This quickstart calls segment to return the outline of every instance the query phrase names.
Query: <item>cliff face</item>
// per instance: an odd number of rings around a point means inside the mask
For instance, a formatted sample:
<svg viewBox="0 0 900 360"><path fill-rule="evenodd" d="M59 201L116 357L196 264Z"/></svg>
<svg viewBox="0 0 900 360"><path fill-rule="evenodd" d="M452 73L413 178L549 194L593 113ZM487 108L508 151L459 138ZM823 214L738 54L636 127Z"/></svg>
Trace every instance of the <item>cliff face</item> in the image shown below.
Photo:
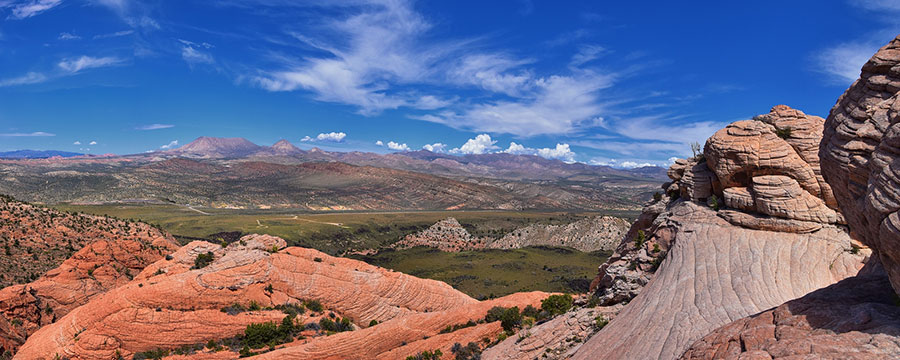
<svg viewBox="0 0 900 360"><path fill-rule="evenodd" d="M635 225L595 281L596 294L604 305L631 301L609 325L580 347L572 358L670 359L679 356L695 341L714 329L733 321L778 305L856 274L871 252L850 238L830 188L820 175L816 146L824 120L781 105L752 120L736 122L717 132L706 142L702 156L676 162L668 172L674 182L666 185L666 196L645 208L645 215Z"/></svg>
<svg viewBox="0 0 900 360"><path fill-rule="evenodd" d="M857 276L843 281L754 316L738 320L714 331L692 345L684 355L686 359L802 358L879 359L900 357L900 314L896 301L900 288L900 230L900 208L898 152L900 141L900 37L882 48L863 66L861 76L838 100L825 123L820 149L822 175L833 190L835 199L846 219L851 231L874 250L873 261Z"/></svg>

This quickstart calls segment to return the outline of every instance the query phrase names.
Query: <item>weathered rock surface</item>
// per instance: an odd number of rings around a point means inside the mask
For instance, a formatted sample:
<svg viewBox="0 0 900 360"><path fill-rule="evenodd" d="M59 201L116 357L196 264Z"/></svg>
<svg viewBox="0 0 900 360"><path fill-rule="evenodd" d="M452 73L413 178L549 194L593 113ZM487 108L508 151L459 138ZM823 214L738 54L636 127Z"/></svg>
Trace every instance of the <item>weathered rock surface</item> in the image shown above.
<svg viewBox="0 0 900 360"><path fill-rule="evenodd" d="M631 301L617 318L580 348L573 358L669 359L679 356L696 340L714 329L737 319L768 309L855 274L871 252L851 239L844 226L844 218L834 207L836 203L831 189L822 177L815 149L824 120L779 104L767 114L749 120L732 123L708 139L702 156L676 162L668 172L674 183L664 185L667 195L645 207L644 213L600 272L594 284L595 294L604 305Z"/></svg>
<svg viewBox="0 0 900 360"><path fill-rule="evenodd" d="M424 246L436 248L442 251L453 252L485 248L486 244L489 239L483 238L477 238L473 236L454 218L451 217L437 222L428 228L415 234L408 235L402 240L394 244L392 247L402 249L418 246Z"/></svg>
<svg viewBox="0 0 900 360"><path fill-rule="evenodd" d="M463 323L473 317L480 316L496 303L523 307L538 304L547 294L537 292L518 294L488 302L479 302L441 282L416 278L349 259L332 257L312 249L286 248L284 240L269 236L247 236L225 248L206 242L193 242L181 248L167 260L161 260L149 266L131 282L97 297L32 335L16 355L17 359L53 358L55 354L73 359L113 358L117 352L126 357L138 352L161 348L171 348L239 335L248 324L280 320L285 314L265 307L299 302L304 299L320 300L331 312L350 319L356 324L367 324L374 319L381 324L352 334L310 339L285 355L288 359L295 350L303 359L313 355L333 358L342 356L329 354L379 354L398 347L403 341L410 345L427 336L434 336L447 325ZM230 315L219 310L235 303L247 305L252 300L263 309ZM197 255L211 253L215 260L205 268L193 269ZM469 332L481 336L497 329L483 326ZM306 313L298 321L315 320L315 314Z"/></svg>
<svg viewBox="0 0 900 360"><path fill-rule="evenodd" d="M600 250L613 251L631 226L625 219L609 216L598 216L590 218L582 219L566 225L554 225L532 224L513 231L499 239L492 241L488 244L489 248L509 249L540 245L571 247L584 252L590 252Z"/></svg>
<svg viewBox="0 0 900 360"><path fill-rule="evenodd" d="M883 47L863 66L860 78L840 97L827 118L820 150L823 175L834 190L834 194L852 231L859 235L861 241L873 249L884 266L896 292L900 293L900 194L900 165L897 161L900 150L900 67L900 36Z"/></svg>
<svg viewBox="0 0 900 360"><path fill-rule="evenodd" d="M179 248L173 237L145 224L128 222L107 218L64 213L3 198L0 209L0 233L11 243L19 243L19 246L11 246L11 254L0 258L2 262L21 261L10 265L39 270L51 265L66 252L61 246L80 249L55 269L48 271L31 283L8 286L0 290L0 355L7 351L14 353L27 337L41 327L53 322L94 297L129 281L145 267ZM8 279L19 273L22 269L3 273L3 277ZM34 254L24 259L28 252Z"/></svg>
<svg viewBox="0 0 900 360"><path fill-rule="evenodd" d="M661 266L650 281L610 324L585 343L572 359L670 359L681 355L692 343L712 330L737 319L768 309L855 274L864 260L863 254L854 254L849 237L840 229L830 226L810 234L798 234L753 230L736 227L718 216L712 209L689 202L679 201L672 206L672 215L667 219L676 239Z"/></svg>
<svg viewBox="0 0 900 360"><path fill-rule="evenodd" d="M527 359L568 359L583 345L585 340L589 338L598 331L598 319L609 320L615 317L616 313L621 310L622 304L610 307L582 308L564 314L542 324L537 325L529 329L519 331L519 333L485 350L482 355L482 359L502 359L506 360Z"/></svg>
<svg viewBox="0 0 900 360"><path fill-rule="evenodd" d="M686 359L876 359L900 358L900 311L886 275L879 268L879 273L852 277L767 311L731 323L718 329L693 344L681 358Z"/></svg>

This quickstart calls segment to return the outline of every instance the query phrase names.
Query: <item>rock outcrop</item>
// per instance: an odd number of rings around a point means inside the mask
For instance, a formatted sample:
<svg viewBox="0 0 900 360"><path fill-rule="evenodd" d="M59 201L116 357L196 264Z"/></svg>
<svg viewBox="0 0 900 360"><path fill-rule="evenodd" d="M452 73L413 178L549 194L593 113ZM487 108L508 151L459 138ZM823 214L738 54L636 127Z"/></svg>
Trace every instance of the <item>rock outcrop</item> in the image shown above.
<svg viewBox="0 0 900 360"><path fill-rule="evenodd" d="M856 274L871 252L849 236L829 185L823 180L815 147L824 119L781 105L754 120L738 121L717 132L707 141L702 154L692 159L677 161L667 172L674 182L665 185L666 194L646 207L644 213L607 263L593 285L600 303L606 305L631 301L611 323L581 347L573 358L667 359L679 356L695 341L719 326L778 305Z"/></svg>
<svg viewBox="0 0 900 360"><path fill-rule="evenodd" d="M451 217L437 222L428 228L413 234L408 235L402 240L392 245L393 248L404 249L419 246L433 247L445 252L455 252L486 248L486 243L490 239L474 237L454 218Z"/></svg>
<svg viewBox="0 0 900 360"><path fill-rule="evenodd" d="M492 241L488 244L489 248L509 249L540 245L571 247L584 252L590 252L599 250L610 251L614 250L617 245L628 230L630 225L625 219L609 216L597 216L590 218L583 219L564 225L553 225L533 224L515 230L496 240Z"/></svg>
<svg viewBox="0 0 900 360"><path fill-rule="evenodd" d="M887 277L882 269L874 273L849 278L772 309L731 323L700 339L683 355L682 359L878 359L900 358L900 309L897 305Z"/></svg>
<svg viewBox="0 0 900 360"><path fill-rule="evenodd" d="M53 322L97 295L128 282L148 265L175 251L178 247L173 237L145 224L93 216L64 213L7 199L0 203L0 233L12 245L9 255L0 257L5 266L28 267L37 271L55 264L56 259L65 255L63 246L80 249L56 268L47 272L31 283L8 286L0 290L0 355L7 351L13 353L38 329ZM23 270L10 270L2 275L8 279Z"/></svg>
<svg viewBox="0 0 900 360"><path fill-rule="evenodd" d="M843 210L852 231L859 235L861 241L873 249L884 266L890 278L893 288L900 294L900 194L897 190L900 186L900 165L896 161L900 152L900 60L900 36L882 48L863 66L861 76L837 101L826 122L820 151L823 175L833 188L835 197Z"/></svg>
<svg viewBox="0 0 900 360"><path fill-rule="evenodd" d="M56 355L73 359L112 358L160 348L167 349L233 337L242 333L248 324L282 320L284 314L272 307L309 300L319 300L330 312L352 320L355 328L361 328L375 320L378 324L350 334L308 338L269 354L283 354L275 358L339 358L345 356L376 357L393 350L400 358L414 354L422 348L448 348L453 344L434 339L440 337L447 341L480 340L485 337L491 338L501 332L497 323L486 323L459 333L438 334L443 328L480 317L492 306L535 306L549 294L537 292L516 294L486 302L479 302L441 282L416 278L349 259L332 257L315 250L285 246L284 239L265 235L249 235L227 246L197 241L186 245L170 256L149 266L130 282L91 300L54 323L38 330L20 349L15 358L28 359L49 359ZM323 314L307 312L296 319L301 323L316 322ZM251 310L232 314L221 310L234 304L240 304Z"/></svg>

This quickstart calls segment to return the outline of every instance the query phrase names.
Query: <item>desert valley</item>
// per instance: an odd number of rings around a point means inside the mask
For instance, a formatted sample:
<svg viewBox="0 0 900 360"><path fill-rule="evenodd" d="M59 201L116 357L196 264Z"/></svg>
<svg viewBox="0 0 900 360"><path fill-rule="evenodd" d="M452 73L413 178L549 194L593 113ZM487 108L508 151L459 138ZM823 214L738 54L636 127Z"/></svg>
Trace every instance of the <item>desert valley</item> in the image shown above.
<svg viewBox="0 0 900 360"><path fill-rule="evenodd" d="M597 97L610 83L586 85L575 80L597 79L599 68L586 66L603 58L606 49L584 50L564 62L570 74L539 76L538 55L514 61L508 53L473 55L464 52L490 47L486 39L445 40L439 48L409 44L441 23L418 13L436 5L402 1L293 4L234 1L215 6L217 20L242 24L242 31L222 33L211 23L181 24L166 5L129 2L0 1L0 12L19 25L64 11L111 14L130 31L95 35L58 34L58 42L136 38L134 59L86 58L58 63L56 72L0 81L0 92L27 100L62 91L74 98L83 92L105 91L120 74L82 89L14 90L72 79L88 69L121 70L167 54L154 40L173 28L233 39L255 39L290 48L263 26L278 23L299 45L305 62L288 60L290 51L269 51L266 61L286 61L286 70L234 76L234 87L251 82L270 92L311 91L307 112L350 121L367 134L416 128L422 123L461 132L467 140L459 147L427 142L419 151L394 141L357 141L341 131L302 137L269 130L277 120L223 117L212 125L174 120L126 129L148 134L184 128L192 140L141 151L96 151L107 144L92 139L53 151L55 134L10 123L0 100L0 211L0 360L39 359L445 359L897 359L900 349L900 35L866 55L829 110L772 102L746 117L687 122L673 115L658 130ZM192 75L206 65L206 76L223 76L245 65L211 56L220 44L174 39ZM421 86L454 86L474 80L495 99L476 106L485 96L462 91L412 99ZM299 16L309 23L322 16L342 38L294 32L282 17ZM856 6L865 11L898 11L889 2ZM620 155L621 160L582 157L588 149ZM127 105L136 117L157 111L139 102ZM356 106L355 114L325 109L322 103ZM240 105L277 118L276 110L247 102ZM45 120L39 123L63 134L70 124ZM376 119L401 108L416 109L392 120ZM266 20L247 24L230 16L250 14ZM499 133L513 136L508 150L496 145ZM553 139L546 148L523 146L521 142ZM28 142L46 141L45 150L22 150ZM569 40L553 38L540 45L552 50ZM0 46L12 34L0 25ZM452 113L452 106L472 106L463 114ZM118 104L90 116L109 116ZM135 148L129 139L111 150ZM702 141L670 140L702 134ZM0 59L17 56L0 47ZM205 94L181 94L200 102ZM275 133L280 140L258 144ZM364 92L366 101L347 100ZM604 20L579 17L590 25ZM86 110L71 103L73 115ZM168 79L166 70L149 72Z"/></svg>

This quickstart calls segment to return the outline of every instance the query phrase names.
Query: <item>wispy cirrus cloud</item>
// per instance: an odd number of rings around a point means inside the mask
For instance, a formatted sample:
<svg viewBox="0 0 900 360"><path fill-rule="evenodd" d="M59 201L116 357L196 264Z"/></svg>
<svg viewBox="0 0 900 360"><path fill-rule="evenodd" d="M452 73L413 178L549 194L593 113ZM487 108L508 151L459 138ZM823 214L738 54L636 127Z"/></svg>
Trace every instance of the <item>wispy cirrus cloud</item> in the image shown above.
<svg viewBox="0 0 900 360"><path fill-rule="evenodd" d="M63 32L59 34L58 39L61 40L76 40L81 39L81 37L77 35L70 33L67 32Z"/></svg>
<svg viewBox="0 0 900 360"><path fill-rule="evenodd" d="M37 131L39 132L21 133L0 133L0 137L49 137L56 136L55 134L41 131Z"/></svg>
<svg viewBox="0 0 900 360"><path fill-rule="evenodd" d="M62 0L28 0L26 1L15 2L5 5L11 9L11 13L8 18L18 20L29 18L54 8L63 3Z"/></svg>
<svg viewBox="0 0 900 360"><path fill-rule="evenodd" d="M146 131L151 130L156 130L163 129L172 128L176 125L168 124L163 124L156 123L152 124L139 126L134 129L139 130Z"/></svg>
<svg viewBox="0 0 900 360"><path fill-rule="evenodd" d="M847 3L867 13L869 22L881 24L881 29L864 35L854 40L841 42L827 48L818 51L811 56L816 64L815 70L829 76L828 81L837 85L846 86L859 78L861 68L876 51L886 43L886 39L890 39L896 36L900 29L900 2L893 0L847 0Z"/></svg>
<svg viewBox="0 0 900 360"><path fill-rule="evenodd" d="M97 40L98 39L104 39L120 37L134 34L134 30L124 30L120 31L111 33L100 34L93 36L93 39Z"/></svg>
<svg viewBox="0 0 900 360"><path fill-rule="evenodd" d="M57 63L58 67L70 73L76 73L86 69L105 67L118 65L124 62L124 60L117 57L93 57L85 55L77 58L65 59Z"/></svg>
<svg viewBox="0 0 900 360"><path fill-rule="evenodd" d="M41 73L35 72L30 72L18 77L4 79L0 79L0 87L4 87L24 85L35 84L43 82L49 79L47 76Z"/></svg>

